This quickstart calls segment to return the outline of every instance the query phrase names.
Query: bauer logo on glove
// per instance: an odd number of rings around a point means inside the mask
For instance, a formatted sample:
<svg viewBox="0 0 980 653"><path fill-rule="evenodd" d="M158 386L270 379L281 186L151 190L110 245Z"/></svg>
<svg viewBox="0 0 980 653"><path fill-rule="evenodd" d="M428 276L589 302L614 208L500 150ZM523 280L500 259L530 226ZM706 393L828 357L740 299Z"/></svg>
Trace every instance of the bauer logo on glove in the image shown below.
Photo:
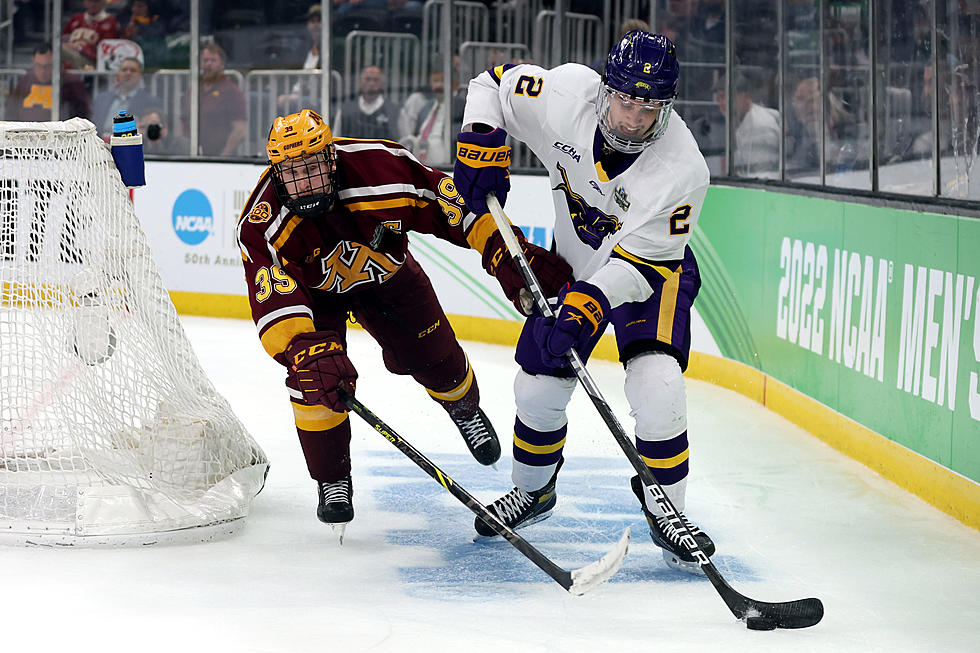
<svg viewBox="0 0 980 653"><path fill-rule="evenodd" d="M510 185L508 168L511 160L511 148L506 145L507 133L502 129L497 128L488 133L470 132L461 132L457 137L457 157L454 168L454 182L468 209L477 215L490 213L485 199L489 193L494 193L503 207Z"/></svg>
<svg viewBox="0 0 980 653"><path fill-rule="evenodd" d="M457 143L457 157L460 159L465 159L466 164L472 167L494 166L503 167L508 166L511 160L511 147L487 148L473 146L469 146L462 143Z"/></svg>
<svg viewBox="0 0 980 653"><path fill-rule="evenodd" d="M605 325L605 318L610 309L608 300L599 288L585 281L576 281L563 295L558 295L562 302L559 308L556 319L537 317L532 328L532 335L540 348L543 362L558 368L568 366L566 357L573 347L581 352Z"/></svg>

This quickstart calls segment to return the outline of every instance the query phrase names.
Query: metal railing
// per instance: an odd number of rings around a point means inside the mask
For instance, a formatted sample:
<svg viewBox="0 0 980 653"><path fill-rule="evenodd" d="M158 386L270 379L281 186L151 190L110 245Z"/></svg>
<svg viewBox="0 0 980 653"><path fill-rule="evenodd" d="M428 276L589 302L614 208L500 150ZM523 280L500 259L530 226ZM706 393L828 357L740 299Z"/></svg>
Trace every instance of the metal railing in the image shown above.
<svg viewBox="0 0 980 653"><path fill-rule="evenodd" d="M460 45L459 49L461 82L464 84L485 70L503 64L525 62L531 60L531 49L523 43L510 43L467 41Z"/></svg>
<svg viewBox="0 0 980 653"><path fill-rule="evenodd" d="M472 41L487 41L489 37L489 10L484 3L465 0L457 0L453 5L453 25L450 44ZM433 55L441 51L440 46L442 39L442 11L447 0L427 0L423 8L422 39L422 48L426 55ZM428 72L430 62L425 60L423 64Z"/></svg>
<svg viewBox="0 0 980 653"><path fill-rule="evenodd" d="M535 18L541 10L543 0L513 0L507 1L499 0L496 7L495 24L495 33L498 40L505 37L512 42L522 43L533 49Z"/></svg>
<svg viewBox="0 0 980 653"><path fill-rule="evenodd" d="M590 65L596 60L602 50L600 45L604 40L604 32L602 20L598 16L566 12L560 36L564 44L565 61L554 61L554 44L557 32L556 23L556 12L549 10L542 10L536 16L534 29L533 48L535 62L547 69L566 62L574 62Z"/></svg>
<svg viewBox="0 0 980 653"><path fill-rule="evenodd" d="M294 112L304 108L311 108L322 113L320 105L320 87L323 79L322 70L252 70L246 74L243 88L247 104L249 128L244 147L247 156L265 157L265 145L272 122L278 116ZM328 122L336 132L336 116L342 101L343 85L340 71L333 70L330 74L329 88L331 116L327 117Z"/></svg>
<svg viewBox="0 0 980 653"><path fill-rule="evenodd" d="M385 74L386 84L384 91L386 96L393 102L399 102L419 87L422 81L422 51L419 39L414 34L378 32L352 31L344 39L343 99L355 98L360 72L367 66L379 66Z"/></svg>

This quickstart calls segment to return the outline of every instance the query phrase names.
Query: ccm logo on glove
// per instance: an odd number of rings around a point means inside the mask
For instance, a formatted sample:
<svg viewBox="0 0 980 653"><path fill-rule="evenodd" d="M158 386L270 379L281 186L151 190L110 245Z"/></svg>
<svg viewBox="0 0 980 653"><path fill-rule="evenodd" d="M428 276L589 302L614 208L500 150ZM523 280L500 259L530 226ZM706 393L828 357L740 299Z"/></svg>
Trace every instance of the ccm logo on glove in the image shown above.
<svg viewBox="0 0 980 653"><path fill-rule="evenodd" d="M309 405L323 405L335 412L343 412L348 409L341 396L341 389L347 394L353 396L358 375L346 353L339 333L332 331L320 331L296 335L290 342L283 354L290 365L289 372L290 379L303 394L303 398Z"/></svg>
<svg viewBox="0 0 980 653"><path fill-rule="evenodd" d="M292 367L294 371L298 370L300 365L309 358L314 358L325 353L334 353L339 351L343 352L343 346L338 342L320 342L303 349L292 352L291 357Z"/></svg>

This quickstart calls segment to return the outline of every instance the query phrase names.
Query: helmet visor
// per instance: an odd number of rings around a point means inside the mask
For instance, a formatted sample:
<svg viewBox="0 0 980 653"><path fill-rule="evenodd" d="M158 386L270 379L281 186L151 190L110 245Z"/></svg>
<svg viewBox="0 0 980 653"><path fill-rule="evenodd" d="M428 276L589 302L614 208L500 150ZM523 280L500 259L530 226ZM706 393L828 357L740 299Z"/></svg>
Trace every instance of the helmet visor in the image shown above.
<svg viewBox="0 0 980 653"><path fill-rule="evenodd" d="M597 112L601 131L609 144L617 150L628 153L638 152L662 134L666 128L674 99L658 99L646 100L633 97L604 85L600 85L597 103Z"/></svg>

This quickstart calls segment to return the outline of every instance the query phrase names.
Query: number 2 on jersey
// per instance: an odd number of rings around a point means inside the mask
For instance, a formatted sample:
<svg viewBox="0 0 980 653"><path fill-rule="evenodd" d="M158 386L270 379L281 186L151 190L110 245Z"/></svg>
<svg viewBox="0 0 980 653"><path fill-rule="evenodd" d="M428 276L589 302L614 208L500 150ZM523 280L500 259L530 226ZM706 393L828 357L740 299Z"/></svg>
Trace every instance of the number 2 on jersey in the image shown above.
<svg viewBox="0 0 980 653"><path fill-rule="evenodd" d="M531 97L535 97L539 96L542 90L543 83L542 79L523 74L518 80L514 92L515 95L527 95Z"/></svg>
<svg viewBox="0 0 980 653"><path fill-rule="evenodd" d="M670 227L669 231L670 235L683 235L690 232L690 224L686 221L689 219L692 209L691 205L682 205L674 210L670 217Z"/></svg>

